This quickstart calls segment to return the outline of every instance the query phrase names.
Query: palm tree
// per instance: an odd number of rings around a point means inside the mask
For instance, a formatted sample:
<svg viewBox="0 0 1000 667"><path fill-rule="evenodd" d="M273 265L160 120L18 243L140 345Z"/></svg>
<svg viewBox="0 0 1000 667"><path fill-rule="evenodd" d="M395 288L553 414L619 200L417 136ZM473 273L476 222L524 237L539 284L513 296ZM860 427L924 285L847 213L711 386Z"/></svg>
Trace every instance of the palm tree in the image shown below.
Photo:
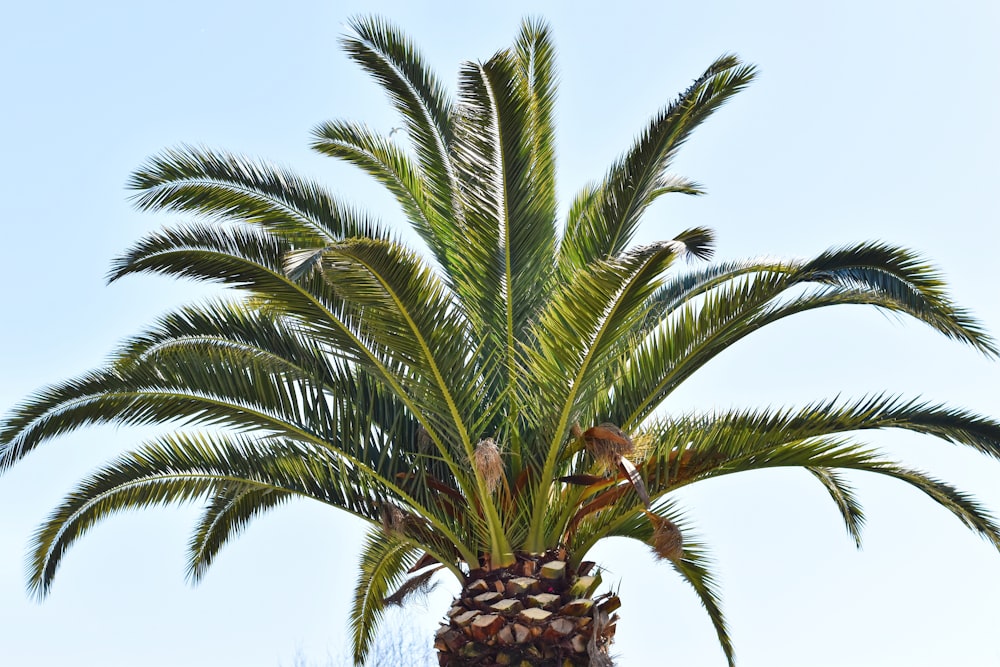
<svg viewBox="0 0 1000 667"><path fill-rule="evenodd" d="M636 247L630 243L647 206L666 193L699 194L699 185L668 172L676 152L696 127L754 78L754 68L727 54L714 62L681 95L657 113L603 179L578 193L561 223L556 213L553 111L556 88L550 30L540 22L524 21L513 47L461 67L454 101L401 32L379 19L358 19L343 42L348 54L386 90L403 123L384 136L361 124L336 120L316 127L313 148L358 166L387 187L428 249L418 254L372 217L345 205L317 184L267 163L218 151L185 147L155 156L130 179L139 209L184 212L196 220L147 236L114 262L109 278L149 272L220 283L232 289L213 301L177 309L122 344L106 367L40 391L12 410L0 426L0 469L6 469L49 438L90 424L170 425L172 429L99 469L75 488L39 529L31 547L29 589L43 598L67 549L101 519L124 510L174 503L205 503L189 546L189 576L199 581L218 554L252 519L297 497L312 498L369 521L351 617L355 661L363 662L385 608L426 587L439 572L452 573L463 587L435 638L441 665L607 665L620 599L602 588L600 568L586 556L604 537L621 536L646 542L700 597L731 665L734 655L706 553L672 491L720 475L778 466L806 468L829 493L857 542L864 514L843 471L870 471L914 485L1000 549L1000 527L974 499L940 480L890 461L864 444L859 431L892 428L927 434L1000 458L1000 423L964 410L879 394L789 408L672 415L667 399L688 377L744 336L792 314L840 304L860 304L911 316L993 358L998 348L973 318L950 301L935 271L909 250L874 241L830 250L806 261L748 260L678 269L679 258L708 259L714 238L708 229L689 229L669 240Z"/></svg>

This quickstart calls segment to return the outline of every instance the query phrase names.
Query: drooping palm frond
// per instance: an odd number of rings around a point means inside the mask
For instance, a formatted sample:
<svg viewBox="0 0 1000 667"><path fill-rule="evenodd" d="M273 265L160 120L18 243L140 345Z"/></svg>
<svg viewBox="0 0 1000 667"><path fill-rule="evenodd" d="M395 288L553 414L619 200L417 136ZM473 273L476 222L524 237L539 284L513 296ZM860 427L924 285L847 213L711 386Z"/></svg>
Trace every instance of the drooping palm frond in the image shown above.
<svg viewBox="0 0 1000 667"><path fill-rule="evenodd" d="M250 522L293 499L295 494L286 490L237 483L228 485L221 484L214 488L188 543L187 577L193 583L199 583L204 577L223 547L241 534Z"/></svg>
<svg viewBox="0 0 1000 667"><path fill-rule="evenodd" d="M699 541L686 540L684 544L684 557L678 561L672 562L671 566L692 588L698 597L710 618L729 667L735 667L735 651L722 607L719 585L711 570L711 561L705 548Z"/></svg>
<svg viewBox="0 0 1000 667"><path fill-rule="evenodd" d="M941 275L918 255L906 249L884 243L863 243L829 250L800 267L801 278L841 286L848 292L854 289L873 292L883 297L896 311L908 314L928 324L947 337L966 343L988 356L995 357L1000 354L995 343L979 322L974 319L966 309L956 306L948 295Z"/></svg>
<svg viewBox="0 0 1000 667"><path fill-rule="evenodd" d="M247 438L225 438L178 434L164 438L163 442L126 455L90 476L54 512L36 534L29 563L30 587L39 595L45 595L66 550L103 517L129 509L191 502L204 499L218 487L273 490L309 496L363 516L370 511L370 500L361 496L351 483L364 479L351 480L349 476L356 473L344 467L323 466L318 458L302 458L303 447L291 443L272 440L266 446ZM371 491L381 492L380 484L363 483ZM263 449L268 452L266 464L257 461Z"/></svg>
<svg viewBox="0 0 1000 667"><path fill-rule="evenodd" d="M783 448L852 432L876 429L898 429L934 436L943 440L970 447L993 458L1000 458L1000 422L962 410L915 401L905 401L884 395L874 395L853 401L824 401L796 410L747 410L700 416L669 418L649 423L647 432L653 443L644 462L647 486L654 495L707 476L738 471L744 465L759 467L781 452Z"/></svg>
<svg viewBox="0 0 1000 667"><path fill-rule="evenodd" d="M995 343L967 313L953 305L943 290L936 273L911 252L882 244L865 244L822 254L809 262L759 262L733 263L699 271L668 283L650 299L647 317L631 335L636 346L622 359L622 372L613 377L608 397L598 405L597 411L629 429L639 425L664 401L675 388L713 358L749 334L791 315L836 305L861 304L913 316L947 336L963 341L994 357L996 353Z"/></svg>
<svg viewBox="0 0 1000 667"><path fill-rule="evenodd" d="M386 605L385 599L401 582L407 571L417 560L420 551L409 542L371 530L361 551L360 570L350 614L353 658L356 664L363 664Z"/></svg>
<svg viewBox="0 0 1000 667"><path fill-rule="evenodd" d="M860 549L862 544L862 530L865 520L864 512L856 496L853 488L836 471L825 468L811 468L807 469L824 485L838 509L843 519L848 532L855 542L856 546Z"/></svg>
<svg viewBox="0 0 1000 667"><path fill-rule="evenodd" d="M925 473L890 463L886 463L875 467L864 469L900 480L922 491L937 504L947 510L967 527L992 544L994 548L1000 550L1000 525L995 518L980 502L970 495L959 490L952 485L934 478Z"/></svg>
<svg viewBox="0 0 1000 667"><path fill-rule="evenodd" d="M657 504L655 514L668 520L677 526L683 536L683 556L668 562L681 578L689 584L701 602L715 629L718 640L730 667L735 666L735 653L727 622L723 613L719 585L712 570L713 563L706 545L699 539L691 522L675 503L670 501ZM625 521L621 522L607 535L625 537L649 544L653 538L654 528L644 513L636 512Z"/></svg>

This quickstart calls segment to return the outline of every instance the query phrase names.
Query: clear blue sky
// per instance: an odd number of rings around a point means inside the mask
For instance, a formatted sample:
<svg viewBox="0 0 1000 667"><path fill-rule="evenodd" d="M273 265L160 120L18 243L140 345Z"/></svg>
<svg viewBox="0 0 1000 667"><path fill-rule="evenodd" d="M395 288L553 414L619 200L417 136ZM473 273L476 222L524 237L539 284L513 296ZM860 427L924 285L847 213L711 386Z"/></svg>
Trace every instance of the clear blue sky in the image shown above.
<svg viewBox="0 0 1000 667"><path fill-rule="evenodd" d="M1000 335L1000 303L996 290L1000 167L1000 5L994 2L663 2L357 2L179 0L169 3L111 2L11 2L0 12L0 202L0 276L4 285L0 334L0 410L36 389L98 365L120 340L163 311L202 293L185 284L139 276L107 288L102 280L112 257L169 219L134 213L126 202L125 179L148 155L185 141L273 158L329 182L334 190L402 224L389 199L352 170L306 151L310 127L329 118L362 119L385 131L397 124L380 92L337 49L344 18L360 12L382 13L407 29L445 80L452 81L460 60L484 58L513 39L521 15L543 15L555 29L561 73L558 140L561 200L603 172L650 116L719 54L732 51L761 67L761 79L709 122L683 150L677 170L707 185L709 197L664 201L649 212L642 240L670 237L685 226L706 225L718 231L720 259L752 255L809 256L831 246L871 238L915 247L942 268L957 298ZM49 599L38 605L24 593L23 555L32 531L79 478L143 437L135 431L101 428L62 437L0 478L0 662L15 667L211 666L276 667L300 652L318 663L341 651L361 529L323 506L300 504L275 512L248 529L196 589L184 584L183 554L194 510L170 509L116 517L103 523L69 553ZM689 489L682 498L714 551L741 667L821 665L997 665L1000 661L1000 555L915 491L887 481L854 475L870 517L863 551L855 551L825 493L803 473L778 471L716 481ZM675 398L669 409L798 404L820 398L885 390L940 400L1000 417L1000 366L910 323L853 308L808 315L753 336L719 358ZM617 645L622 667L724 665L709 622L692 594L638 544L610 544L598 557L620 583L624 606ZM1000 512L1000 464L915 436L872 436L870 441L977 494ZM413 612L414 622L430 631L447 606L447 591Z"/></svg>

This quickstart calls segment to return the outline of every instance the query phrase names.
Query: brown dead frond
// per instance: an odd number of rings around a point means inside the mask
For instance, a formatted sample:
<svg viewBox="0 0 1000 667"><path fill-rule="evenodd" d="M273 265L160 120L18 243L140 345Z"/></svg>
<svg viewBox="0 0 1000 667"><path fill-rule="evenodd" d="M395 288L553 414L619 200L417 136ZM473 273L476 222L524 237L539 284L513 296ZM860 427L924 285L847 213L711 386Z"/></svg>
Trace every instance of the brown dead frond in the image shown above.
<svg viewBox="0 0 1000 667"><path fill-rule="evenodd" d="M402 607L404 603L415 597L418 598L425 598L436 589L439 582L431 582L432 578L442 566L440 566L410 578L406 581L394 592L384 598L385 605Z"/></svg>

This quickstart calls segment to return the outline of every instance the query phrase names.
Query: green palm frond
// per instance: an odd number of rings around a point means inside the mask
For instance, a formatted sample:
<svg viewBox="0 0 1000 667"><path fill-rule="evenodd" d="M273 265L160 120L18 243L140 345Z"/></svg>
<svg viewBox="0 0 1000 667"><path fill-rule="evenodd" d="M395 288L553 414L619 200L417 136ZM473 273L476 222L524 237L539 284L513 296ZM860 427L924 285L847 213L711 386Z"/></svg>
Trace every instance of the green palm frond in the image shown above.
<svg viewBox="0 0 1000 667"><path fill-rule="evenodd" d="M0 466L9 467L44 441L89 425L112 422L123 425L177 424L196 423L240 430L252 430L272 435L280 432L295 438L301 432L293 425L265 412L211 397L192 395L183 391L168 389L139 389L146 382L157 384L161 379L145 368L126 375L113 371L95 371L74 379L42 390L14 409L3 426L2 434L4 445L0 457Z"/></svg>
<svg viewBox="0 0 1000 667"><path fill-rule="evenodd" d="M444 221L452 221L459 208L457 197L459 186L449 153L453 138L452 117L452 103L448 94L435 75L428 69L413 43L396 28L378 17L355 18L349 24L354 34L341 39L348 55L371 75L385 90L404 123L420 165L422 173L427 182L432 205ZM438 241L446 247L460 232L456 224Z"/></svg>
<svg viewBox="0 0 1000 667"><path fill-rule="evenodd" d="M618 255L629 244L643 213L656 197L671 189L665 186L665 173L678 149L690 135L692 131L730 98L749 84L755 76L755 67L743 65L735 56L726 55L719 58L674 102L655 116L630 151L612 166L592 205L571 221L560 249L560 264L569 272L598 260Z"/></svg>
<svg viewBox="0 0 1000 667"><path fill-rule="evenodd" d="M308 333L327 339L337 353L354 362L365 365L417 414L421 416L439 448L444 448L444 441L429 420L435 409L421 409L415 397L423 396L422 392L408 391L405 385L420 382L421 376L407 373L412 359L400 358L395 341L383 336L374 339L365 328L378 324L374 319L365 319L363 309L348 305L331 287L323 273L309 275L307 283L292 281L282 270L283 257L291 248L278 239L247 229L218 229L196 224L177 229L150 236L118 261L112 274L115 278L131 272L150 271L218 281L250 291L270 307L284 315L293 316ZM342 246L340 252L347 252L347 246ZM361 247L359 239L353 247Z"/></svg>
<svg viewBox="0 0 1000 667"><path fill-rule="evenodd" d="M540 347L528 351L526 374L550 397L550 414L541 416L544 436L550 444L535 454L534 465L540 468L542 484L548 485L554 477L555 467L573 415L602 391L602 386L594 381L606 375L607 366L622 352L623 334L645 315L644 304L657 286L661 275L680 253L699 255L708 252L711 236L706 231L696 229L682 234L673 241L644 246L626 254L616 262L599 262L589 271L580 273L574 282L562 286L538 318L534 334ZM538 493L532 521L533 540L543 541L539 533L543 520L543 499L549 492L545 489Z"/></svg>
<svg viewBox="0 0 1000 667"><path fill-rule="evenodd" d="M316 183L306 180L287 170L266 162L224 152L185 146L155 156L129 178L128 187L137 192L132 199L140 209L177 211L197 214L211 220L224 220L261 225L298 243L319 244L354 236L383 237L384 233L376 222L363 213L349 208Z"/></svg>
<svg viewBox="0 0 1000 667"><path fill-rule="evenodd" d="M464 416L474 410L476 369L464 363L464 352L469 348L470 335L459 313L452 307L448 290L415 254L399 246L382 242L357 240L329 248L324 261L324 277L345 300L364 310L365 316L358 318L368 339L377 341L409 367L426 401L434 401L426 413L448 417L448 434L471 458L472 442Z"/></svg>
<svg viewBox="0 0 1000 667"><path fill-rule="evenodd" d="M424 379L419 388L423 397L421 414L437 416L435 435L442 442L456 443L469 462L473 457L473 439L464 416L475 410L481 397L476 390L474 368L463 361L468 338L455 311L450 309L445 290L414 255L394 246L376 242L353 241L330 249L324 274L348 300L362 304L371 311L365 322L379 327L378 338L384 337L415 370L414 377ZM476 491L468 488L460 471L453 467L452 472L467 493L478 496L486 516L492 553L499 558L511 551L499 517L481 476L476 475Z"/></svg>
<svg viewBox="0 0 1000 667"><path fill-rule="evenodd" d="M727 623L722 608L719 586L712 569L713 563L706 546L698 537L691 523L674 502L659 503L655 510L656 515L670 521L678 527L683 537L683 557L670 561L670 565L681 578L690 585L701 602L712 623L721 647L730 667L735 666L735 654ZM646 515L640 512L636 512L625 521L618 525L610 535L625 537L649 544L652 539L654 529Z"/></svg>
<svg viewBox="0 0 1000 667"><path fill-rule="evenodd" d="M624 371L615 377L609 395L615 396L614 406L605 401L596 410L629 429L643 422L672 391L714 357L749 334L791 315L834 305L862 304L913 316L947 336L967 342L986 354L994 355L995 345L977 322L948 300L934 271L910 252L881 244L864 244L844 250L828 252L809 262L734 263L703 271L668 283L650 299L648 315L632 335L635 346L623 360Z"/></svg>
<svg viewBox="0 0 1000 667"><path fill-rule="evenodd" d="M873 450L862 447L852 440L838 437L814 437L771 445L755 446L749 433L738 436L734 432L728 440L693 447L694 455L680 468L682 472L670 478L664 468L669 469L674 462L667 456L659 456L641 468L649 494L655 504L676 488L696 481L724 475L776 467L783 467L873 469L885 463ZM645 509L645 503L627 487L619 486L608 491L614 502L602 504L600 511L588 515L581 523L576 533L570 536L570 545L577 557L581 558L601 539L618 531ZM590 502L600 503L599 497Z"/></svg>
<svg viewBox="0 0 1000 667"><path fill-rule="evenodd" d="M893 305L892 309L912 316L923 321L948 337L968 344L985 354L995 357L999 354L995 343L980 324L967 310L957 307L947 295L941 275L916 254L911 251L884 243L864 243L828 251L801 266L800 272L805 279L837 285L849 291L853 288L876 293Z"/></svg>
<svg viewBox="0 0 1000 667"><path fill-rule="evenodd" d="M223 547L241 534L250 522L293 498L294 494L288 491L236 483L229 485L220 485L212 491L211 497L204 509L189 542L188 549L187 576L193 584L201 581Z"/></svg>
<svg viewBox="0 0 1000 667"><path fill-rule="evenodd" d="M29 586L38 596L44 596L67 549L103 518L130 509L138 509L161 505L190 503L207 497L217 488L255 488L309 495L311 489L316 500L343 502L343 509L361 514L366 509L354 500L355 493L347 483L338 484L344 492L338 497L331 495L335 487L327 483L331 480L315 477L306 483L307 473L317 473L328 478L333 469L324 470L300 456L301 450L274 440L268 443L268 455L260 461L255 461L262 448L261 442L237 437L222 439L192 434L178 434L122 457L94 473L74 490L39 529L34 538L29 559ZM286 488L282 482L291 482Z"/></svg>
<svg viewBox="0 0 1000 667"><path fill-rule="evenodd" d="M644 465L647 486L652 496L708 476L736 471L744 466L761 467L780 463L780 455L785 449L823 440L856 431L879 429L899 429L937 437L946 441L967 446L994 458L1000 458L1000 422L963 410L916 401L905 401L886 395L874 395L853 401L824 401L796 410L743 410L699 417L673 418L652 422L647 431L653 443ZM842 462L838 466L807 462L801 465L828 467L851 467Z"/></svg>
<svg viewBox="0 0 1000 667"><path fill-rule="evenodd" d="M285 273L285 255L296 248L285 241L263 231L252 228L192 223L149 235L114 261L109 276L112 281L136 273L156 273L177 277L213 282L248 291L260 300L289 315L297 316L305 326L322 327L324 336L336 335L335 330L349 328L349 324L339 322L344 316L339 298L315 274L294 282ZM336 342L350 346L350 334L344 331L348 335L335 338Z"/></svg>
<svg viewBox="0 0 1000 667"><path fill-rule="evenodd" d="M863 509L858 501L853 488L836 471L825 468L817 468L812 467L808 469L825 487L841 514L848 532L860 550L862 543L862 531L865 521Z"/></svg>
<svg viewBox="0 0 1000 667"><path fill-rule="evenodd" d="M525 19L522 23L521 28L512 50L516 57L518 76L522 79L528 101L530 134L532 146L531 159L533 206L540 220L549 221L556 219L556 199L555 182L556 178L554 117L555 111L557 75L555 61L555 50L549 26L540 20Z"/></svg>
<svg viewBox="0 0 1000 667"><path fill-rule="evenodd" d="M312 376L293 377L293 370L275 366L269 357L263 367L234 346L180 349L180 342L168 354L146 359L146 363L56 386L23 407L22 413L8 425L16 434L3 452L3 465L9 465L49 437L93 423L112 422L123 424L188 423L275 435L318 447L368 475L377 475L382 484L398 489L397 477L411 474L416 466L436 476L446 484L455 483L449 473L453 469L419 455L418 447L391 450L387 445L393 442L417 443L419 428L394 395L369 382L365 374L354 375L344 366L324 386L311 386ZM433 519L458 526L430 487L417 486L404 492L408 502ZM303 396L316 398L302 402Z"/></svg>
<svg viewBox="0 0 1000 667"><path fill-rule="evenodd" d="M418 166L412 163L410 157L388 138L375 134L372 130L364 126L343 121L331 121L314 128L312 148L323 154L342 159L359 167L380 182L393 194L407 218L427 244L438 261L446 268L452 263L451 240L454 230L449 227L450 223L433 209L422 174Z"/></svg>
<svg viewBox="0 0 1000 667"><path fill-rule="evenodd" d="M553 435L560 438L568 425L569 413L580 404L587 405L588 400L579 398L582 391L595 396L606 388L585 382L605 372L605 368L629 342L622 337L645 317L648 300L659 285L663 273L679 255L690 254L697 256L710 252L711 234L706 230L694 228L672 240L639 247L612 261L597 262L586 271L580 271L572 281L561 284L538 318L533 330L538 349L528 351L527 372L535 384L545 388L555 400L561 420Z"/></svg>
<svg viewBox="0 0 1000 667"><path fill-rule="evenodd" d="M1000 550L1000 525L992 514L978 501L970 495L959 490L952 485L934 478L925 473L889 463L882 464L862 469L888 476L904 482L920 490L940 506L947 510L967 527L992 544L994 548Z"/></svg>
<svg viewBox="0 0 1000 667"><path fill-rule="evenodd" d="M704 546L699 541L684 539L684 556L680 561L671 562L671 566L694 590L710 618L729 667L735 667L735 651L721 604L721 599L718 582L711 570L711 560Z"/></svg>
<svg viewBox="0 0 1000 667"><path fill-rule="evenodd" d="M532 103L524 80L518 73L518 62L510 52L500 52L484 64L470 63L463 67L460 76L460 101L456 109L456 137L453 152L462 187L466 233L460 241L461 273L469 278L460 283L463 297L481 305L488 314L485 324L503 333L501 347L510 348L512 339L522 340L528 315L535 310L547 284L547 276L552 270L555 242L554 216L548 198L534 196L538 186L534 181L546 175L535 169L536 149L531 129Z"/></svg>
<svg viewBox="0 0 1000 667"><path fill-rule="evenodd" d="M219 299L181 308L159 317L150 328L131 337L121 344L114 355L117 365L141 364L146 359L167 353L173 349L183 349L195 346L229 348L242 351L251 358L268 360L275 365L275 372L293 373L298 377L314 378L321 383L331 383L342 368L335 350L325 345L293 320L279 315L273 311L250 308L242 300Z"/></svg>
<svg viewBox="0 0 1000 667"><path fill-rule="evenodd" d="M547 83L551 76L545 55L547 39L540 27L525 26L520 54L502 51L484 63L468 63L460 73L460 96L455 118L454 161L460 178L465 227L457 248L458 260L454 267L455 285L480 339L486 344L485 353L498 355L504 377L493 381L508 388L518 381L518 348L529 338L529 326L549 293L556 242L554 207L554 184L551 171L551 137L540 137L538 124L548 123L551 110ZM517 430L509 431L516 472L519 468L521 444ZM520 410L514 393L506 394L508 419L517 422Z"/></svg>
<svg viewBox="0 0 1000 667"><path fill-rule="evenodd" d="M284 439L237 436L223 437L191 433L174 433L122 457L93 474L65 499L36 534L29 559L30 587L38 596L45 596L65 551L101 519L122 511L159 505L185 503L219 496L238 497L241 491L263 492L315 499L378 524L388 503L427 513L415 514L405 529L447 564L454 545L465 542L451 530L461 526L453 519L439 519L390 480L378 475L357 461L338 457L328 450ZM203 569L211 559L212 541L224 538L226 531L241 527L240 511L227 517L229 525L215 535L201 538L202 525L196 531L195 541L209 543L204 558L192 564ZM269 505L250 497L242 521ZM214 513L210 499L209 516Z"/></svg>
<svg viewBox="0 0 1000 667"><path fill-rule="evenodd" d="M353 659L356 666L363 664L382 618L386 604L385 599L402 581L407 571L417 560L420 550L410 543L377 530L371 530L361 551L360 570L350 613Z"/></svg>

